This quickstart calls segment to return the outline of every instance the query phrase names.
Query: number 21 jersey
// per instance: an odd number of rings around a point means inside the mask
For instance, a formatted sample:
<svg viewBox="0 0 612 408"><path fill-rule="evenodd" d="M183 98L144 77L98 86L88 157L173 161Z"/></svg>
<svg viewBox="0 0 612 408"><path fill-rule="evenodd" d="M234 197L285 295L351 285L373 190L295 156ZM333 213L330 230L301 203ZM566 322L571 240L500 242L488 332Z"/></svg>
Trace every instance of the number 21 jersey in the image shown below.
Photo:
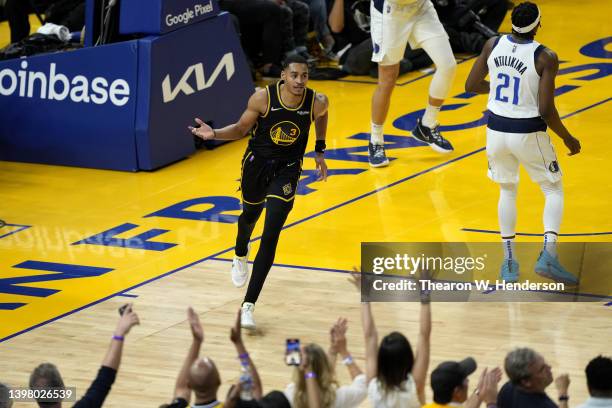
<svg viewBox="0 0 612 408"><path fill-rule="evenodd" d="M536 70L535 63L537 57L544 47L534 40L524 43L515 42L508 34L500 37L487 60L490 79L490 90L487 108L493 113L499 116L518 119L539 117L538 98L538 93L540 77Z"/></svg>

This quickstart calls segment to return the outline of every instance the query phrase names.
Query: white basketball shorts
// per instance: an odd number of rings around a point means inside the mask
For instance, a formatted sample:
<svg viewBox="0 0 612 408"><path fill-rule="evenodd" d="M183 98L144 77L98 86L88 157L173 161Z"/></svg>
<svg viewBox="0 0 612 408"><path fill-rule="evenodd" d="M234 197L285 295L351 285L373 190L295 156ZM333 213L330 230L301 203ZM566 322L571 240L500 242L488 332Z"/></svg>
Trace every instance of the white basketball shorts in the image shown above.
<svg viewBox="0 0 612 408"><path fill-rule="evenodd" d="M486 128L487 140L486 149L488 161L488 177L498 183L519 183L519 163L523 165L531 178L535 182L548 181L554 183L562 179L562 174L554 148L547 133L542 131L525 134L501 132Z"/></svg>
<svg viewBox="0 0 612 408"><path fill-rule="evenodd" d="M413 3L402 4L386 0L372 0L371 5L371 19L370 24L373 47L372 61L384 65L393 65L399 63L403 56L408 42L412 49L418 49L423 41L437 37L448 37L430 0L419 0Z"/></svg>

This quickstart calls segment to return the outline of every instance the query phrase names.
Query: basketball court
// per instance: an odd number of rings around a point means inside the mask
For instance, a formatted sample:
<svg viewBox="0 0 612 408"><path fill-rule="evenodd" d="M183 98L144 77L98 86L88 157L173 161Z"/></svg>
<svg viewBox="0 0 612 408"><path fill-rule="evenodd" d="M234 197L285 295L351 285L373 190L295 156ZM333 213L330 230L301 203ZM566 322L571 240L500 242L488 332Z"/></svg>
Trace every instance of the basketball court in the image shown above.
<svg viewBox="0 0 612 408"><path fill-rule="evenodd" d="M206 335L202 352L215 360L223 378L220 399L239 376L239 366L228 334L246 289L234 289L229 276L240 203L237 189L246 138L211 150L200 150L193 156L157 171L132 173L0 161L0 218L8 222L0 231L0 379L14 386L26 386L31 369L45 360L57 364L67 386L76 386L82 396L101 362L117 320L117 307L132 301L142 323L129 333L118 378L107 400L107 407L151 407L170 401L176 377L191 340L185 311L190 304L200 313ZM414 72L399 78L384 133L391 166L374 170L367 164L370 100L376 80L354 76L338 81L310 81L309 86L328 95L330 102L326 160L330 170L328 182L317 182L313 159L307 156L294 208L281 235L274 265L257 305L258 334L246 336L246 346L256 362L266 390L284 389L293 372L283 362L285 338L298 338L327 347L329 329L338 316L349 317L349 348L363 369L363 343L359 314L359 295L347 279L349 271L360 262L360 242L496 241L498 187L486 177L484 112L487 98L464 93L463 84L475 59L467 58L459 62L455 83L441 115L442 131L456 149L446 156L437 153L408 136L426 100L430 72ZM612 183L608 172L612 142L609 136L612 42L609 30L612 3L594 0L580 2L539 0L543 16L537 40L556 51L561 62L555 103L567 127L582 143L582 153L569 158L559 138L552 136L564 176L565 206L561 241L612 242ZM445 360L474 356L480 367L472 379L471 391L482 368L502 365L504 355L515 346L530 346L543 354L556 373L569 372L572 406L588 398L583 368L592 357L611 352L612 324L612 288L605 289L608 297L587 303L433 303L432 367ZM542 228L543 195L522 169L518 203L518 241L539 241ZM418 327L418 303L389 303L373 305L380 334L398 329L414 340ZM263 221L255 229L251 255L256 252ZM8 27L1 23L0 44L8 42ZM534 281L540 279L526 266L521 272ZM337 368L341 383L349 379L340 363ZM500 31L510 31L509 12ZM313 128L307 152L314 152Z"/></svg>

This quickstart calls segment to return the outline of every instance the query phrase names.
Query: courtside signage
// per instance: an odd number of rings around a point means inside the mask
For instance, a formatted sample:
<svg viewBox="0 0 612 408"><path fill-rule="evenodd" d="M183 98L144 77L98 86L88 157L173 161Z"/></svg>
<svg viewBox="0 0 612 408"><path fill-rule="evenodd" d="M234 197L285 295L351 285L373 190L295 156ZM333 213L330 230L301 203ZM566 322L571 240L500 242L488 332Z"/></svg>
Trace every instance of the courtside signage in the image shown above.
<svg viewBox="0 0 612 408"><path fill-rule="evenodd" d="M229 83L235 72L235 63L233 53L229 52L223 56L208 79L206 77L204 67L202 63L198 63L190 66L185 70L177 83L173 85L169 73L165 76L162 82L162 88L163 102L168 103L174 100L181 92L185 95L190 95L211 87L223 71L225 71L225 80Z"/></svg>
<svg viewBox="0 0 612 408"><path fill-rule="evenodd" d="M76 103L90 103L100 105L109 103L118 107L126 105L130 98L130 86L127 80L122 78L109 78L101 76L88 76L80 74L70 76L63 73L57 63L50 63L45 70L30 70L27 61L21 61L20 69L16 71L8 67L0 70L0 95L10 97L32 98L53 101L70 101Z"/></svg>

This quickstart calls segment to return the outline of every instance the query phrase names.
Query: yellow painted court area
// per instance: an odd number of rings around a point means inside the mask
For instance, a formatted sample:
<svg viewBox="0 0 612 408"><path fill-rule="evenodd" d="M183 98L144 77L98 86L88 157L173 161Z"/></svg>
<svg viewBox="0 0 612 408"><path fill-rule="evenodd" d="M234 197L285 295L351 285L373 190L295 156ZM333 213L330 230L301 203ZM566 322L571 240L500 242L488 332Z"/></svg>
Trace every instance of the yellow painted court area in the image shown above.
<svg viewBox="0 0 612 408"><path fill-rule="evenodd" d="M206 151L154 172L129 173L20 163L0 162L0 217L9 224L0 229L0 314L0 369L7 381L25 385L27 374L39 362L46 360L68 361L65 372L71 383L86 386L101 358L116 317L115 307L130 299L143 311L141 332L134 335L139 346L127 350L124 365L136 378L154 372L161 377L141 389L144 399L136 398L129 406L147 406L168 399L185 347L170 351L171 343L185 346L188 333L183 311L190 303L198 306L205 322L212 321L213 352L229 354L217 363L228 382L238 374L226 333L244 292L231 286L229 270L235 239L240 194L237 190L241 157L248 142L244 139ZM325 342L328 327L339 314L353 315L350 340L361 346L357 298L341 275L359 263L361 242L442 241L497 241L497 213L498 187L486 177L485 126L477 123L486 108L486 96L465 97L463 85L474 59L459 63L456 79L446 105L454 109L441 112L442 133L454 144L455 152L443 156L426 147L413 147L408 125L425 103L431 76L418 71L399 78L385 129L388 156L394 159L388 168L371 169L367 162L371 94L375 86L372 78L350 77L343 81L310 81L309 86L329 96L330 113L327 143L330 176L327 182L314 182L314 160L306 157L300 189L279 242L275 263L261 297L257 318L266 329L264 338L247 339L262 360L279 358L284 337L292 337L289 328ZM556 51L561 61L556 105L568 128L582 143L582 153L569 158L559 138L553 137L564 176L565 206L561 233L576 235L562 237L562 241L612 241L610 157L612 146L610 131L612 75L611 2L595 0L573 1L540 0L543 17L537 40ZM444 358L454 358L444 345L455 341L449 327L464 331L467 349L483 339L499 346L482 350L485 361L499 362L511 345L528 343L552 348L542 350L549 359L558 363L571 354L568 370L575 374L577 395L586 397L586 388L579 376L589 358L610 349L612 307L597 302L590 304L532 304L522 307L510 304L488 304L442 305L434 309L434 342L431 367ZM517 232L531 234L542 233L543 195L522 169L519 191ZM92 275L55 280L25 278L54 273L48 263L86 266ZM384 325L416 328L416 316L406 317L399 305L385 305ZM493 341L480 331L471 335L468 327L476 315L482 325L498 327ZM280 361L263 370L272 386L283 387ZM131 394L126 386L118 385L109 399L109 406L119 406ZM147 359L161 358L168 352L174 360L159 364L164 373L141 369ZM599 40L608 58L587 56L579 50ZM264 222L262 217L252 237L259 237ZM8 32L4 22L0 28L0 39L6 39ZM314 128L312 132L307 152L314 151ZM539 280L526 264L524 275ZM78 339L90 342L94 349L87 351ZM509 13L500 30L510 30ZM522 236L521 241L539 241L540 237ZM116 297L124 292L139 297L132 299ZM83 360L89 371L82 373L78 361ZM128 354L138 347L137 358ZM278 356L270 350L278 344ZM414 304L403 310L417 311ZM259 247L255 240L251 254Z"/></svg>

